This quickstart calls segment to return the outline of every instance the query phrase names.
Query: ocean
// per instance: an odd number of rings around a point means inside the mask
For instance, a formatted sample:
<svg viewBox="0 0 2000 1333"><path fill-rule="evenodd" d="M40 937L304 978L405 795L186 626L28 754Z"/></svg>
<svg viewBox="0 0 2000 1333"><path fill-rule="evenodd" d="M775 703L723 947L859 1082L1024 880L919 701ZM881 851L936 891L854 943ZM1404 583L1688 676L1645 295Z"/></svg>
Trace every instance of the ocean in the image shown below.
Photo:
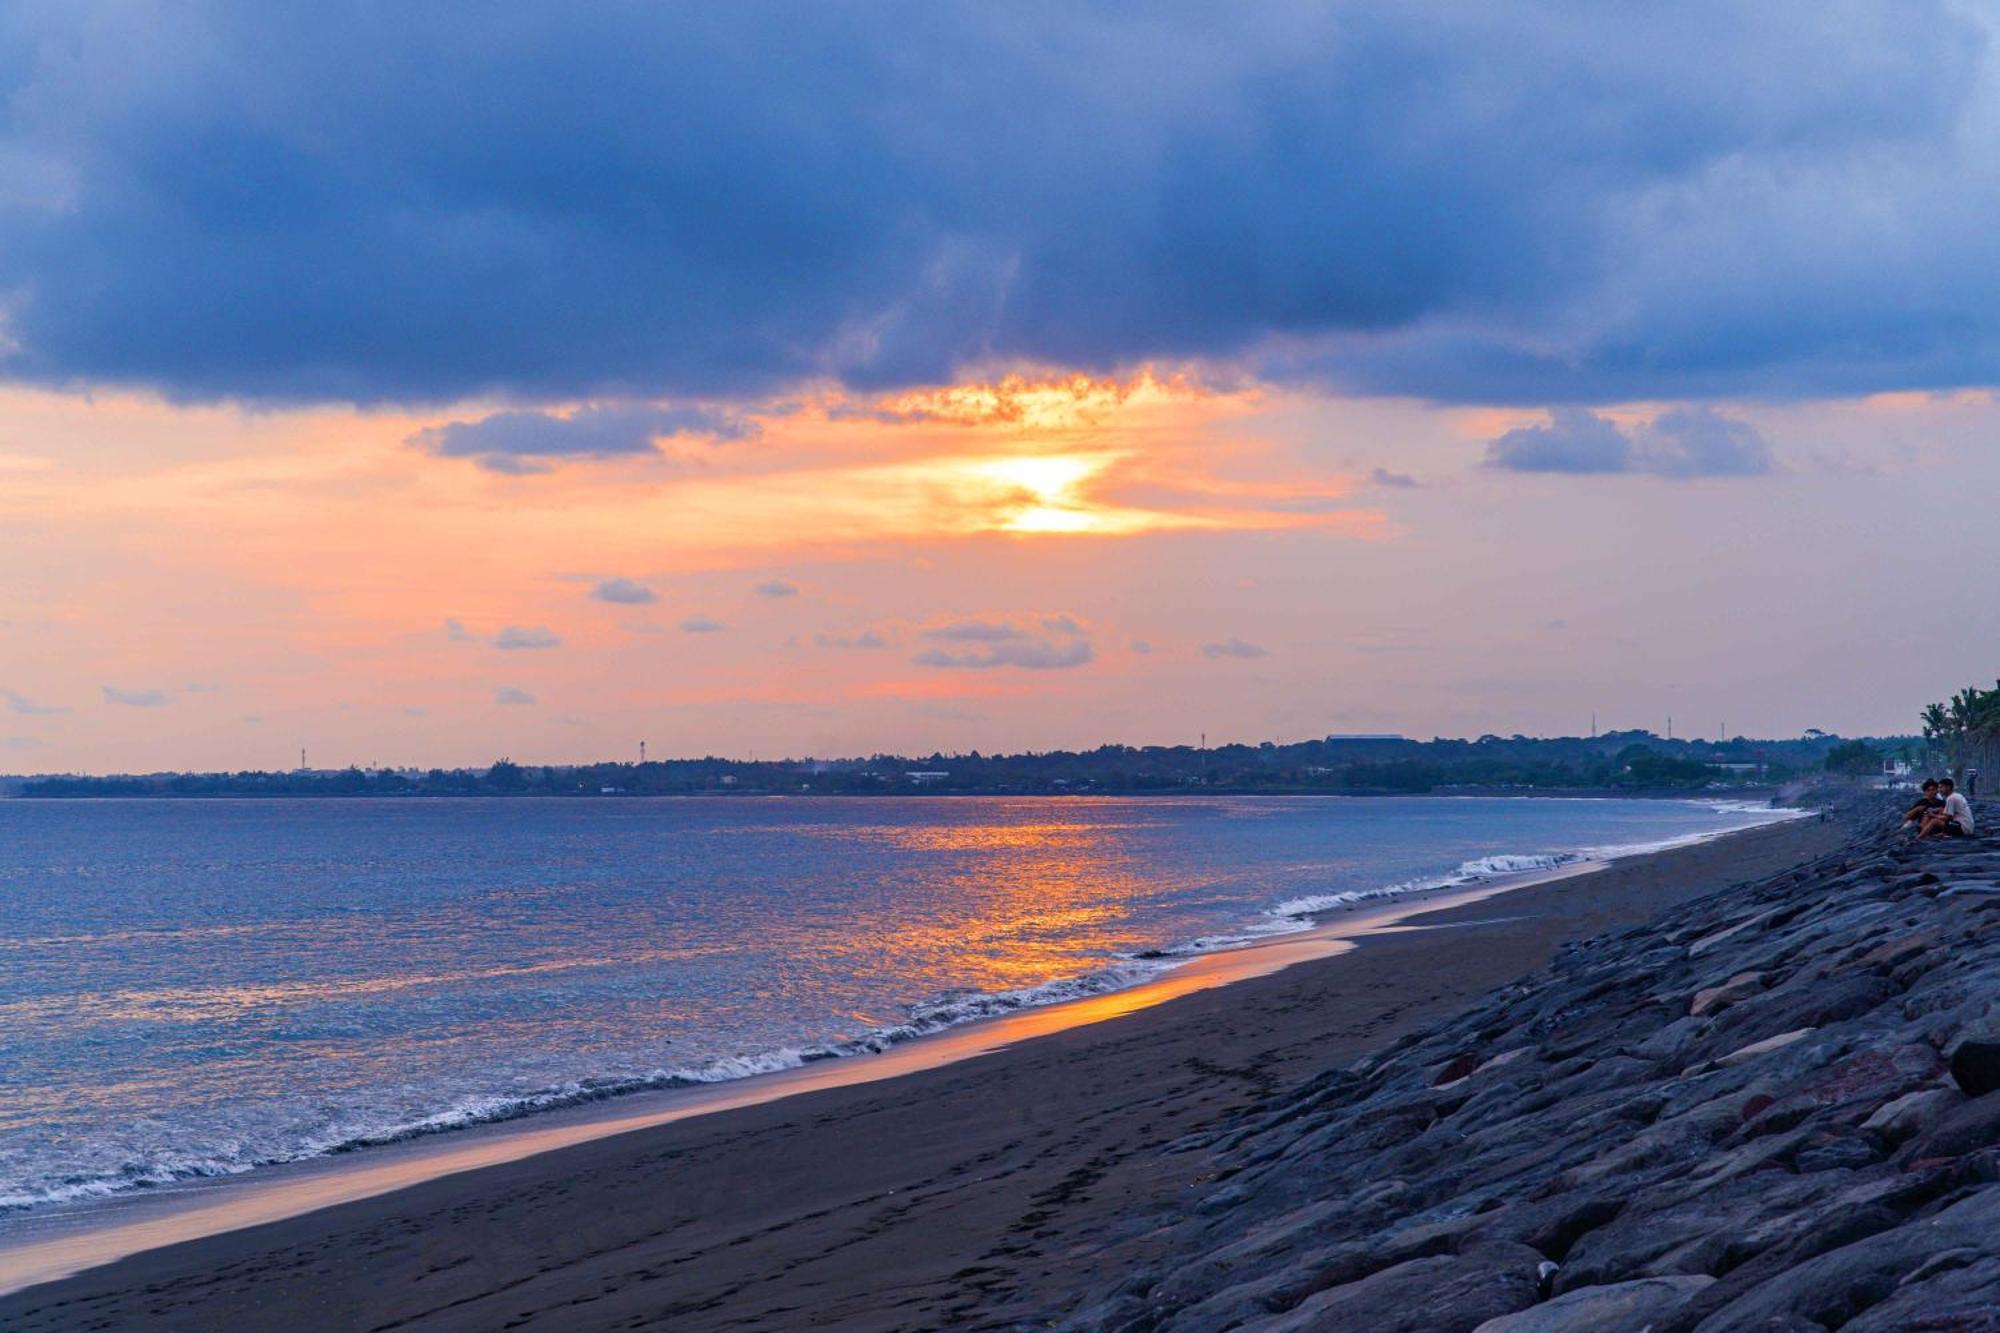
<svg viewBox="0 0 2000 1333"><path fill-rule="evenodd" d="M311 1157L634 1091L721 1080L872 1051L971 1019L1136 984L1191 954L1307 927L1312 913L1382 896L1688 841L1782 817L1782 812L1712 801L1167 796L481 800L0 801L0 1219L59 1203Z"/></svg>

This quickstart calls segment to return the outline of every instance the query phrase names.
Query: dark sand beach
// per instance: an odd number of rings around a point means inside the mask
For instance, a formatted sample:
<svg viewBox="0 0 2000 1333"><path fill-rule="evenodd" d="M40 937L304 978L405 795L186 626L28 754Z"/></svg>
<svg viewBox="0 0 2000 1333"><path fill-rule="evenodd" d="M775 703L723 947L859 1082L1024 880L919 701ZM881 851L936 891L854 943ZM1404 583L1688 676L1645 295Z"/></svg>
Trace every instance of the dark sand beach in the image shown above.
<svg viewBox="0 0 2000 1333"><path fill-rule="evenodd" d="M589 1142L252 1228L160 1248L0 1298L0 1325L10 1329L128 1328L271 1329L907 1328L1036 1326L1129 1267L1159 1260L1156 1235L1213 1177L1211 1156L1168 1146L1545 963L1562 943L1636 923L1687 899L1776 871L1837 845L1841 826L1808 820L1761 828L1418 915L1348 952L895 1079L812 1092Z"/></svg>

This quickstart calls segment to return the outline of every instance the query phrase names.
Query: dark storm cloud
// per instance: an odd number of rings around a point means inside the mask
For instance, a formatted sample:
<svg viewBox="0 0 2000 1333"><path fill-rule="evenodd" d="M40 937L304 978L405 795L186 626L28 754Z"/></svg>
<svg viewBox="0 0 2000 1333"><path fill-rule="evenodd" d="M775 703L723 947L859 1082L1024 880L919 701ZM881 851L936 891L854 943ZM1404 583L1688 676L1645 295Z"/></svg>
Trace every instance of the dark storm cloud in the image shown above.
<svg viewBox="0 0 2000 1333"><path fill-rule="evenodd" d="M734 413L699 407L659 407L644 405L591 406L565 415L535 411L503 411L475 421L456 421L418 431L409 442L438 456L472 458L489 470L517 475L546 471L552 460L571 458L603 458L655 452L661 439L688 435L718 441L756 435L757 424Z"/></svg>
<svg viewBox="0 0 2000 1333"><path fill-rule="evenodd" d="M1586 474L1646 473L1681 478L1764 475L1774 468L1767 443L1754 426L1701 407L1674 409L1631 431L1606 418L1579 408L1552 408L1548 425L1513 429L1488 444L1487 465L1511 471Z"/></svg>
<svg viewBox="0 0 2000 1333"><path fill-rule="evenodd" d="M1271 377L1435 399L1534 403L1865 390L1992 381L2000 289L1990 218L2000 197L1984 31L1974 11L1939 0L1641 3L1195 5L593 5L389 6L196 3L158 7L79 1L0 10L0 373L44 385L150 385L177 399L439 403L486 395L518 402L755 398L828 377L863 388L948 379L961 369L1026 361L1104 370L1148 359L1223 362ZM656 425L584 414L516 414L443 428L428 445L506 472L651 448Z"/></svg>

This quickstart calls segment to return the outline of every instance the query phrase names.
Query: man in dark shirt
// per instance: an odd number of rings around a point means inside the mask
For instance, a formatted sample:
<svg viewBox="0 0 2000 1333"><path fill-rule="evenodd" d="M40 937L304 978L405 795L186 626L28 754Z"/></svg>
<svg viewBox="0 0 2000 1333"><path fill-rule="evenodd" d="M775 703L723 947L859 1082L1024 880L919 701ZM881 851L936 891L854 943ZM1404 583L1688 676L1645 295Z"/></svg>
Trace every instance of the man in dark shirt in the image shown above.
<svg viewBox="0 0 2000 1333"><path fill-rule="evenodd" d="M1942 809L1944 802L1938 792L1939 782L1935 779L1926 779L1921 785L1921 797L1905 812L1903 823L1906 828L1919 829L1926 818Z"/></svg>

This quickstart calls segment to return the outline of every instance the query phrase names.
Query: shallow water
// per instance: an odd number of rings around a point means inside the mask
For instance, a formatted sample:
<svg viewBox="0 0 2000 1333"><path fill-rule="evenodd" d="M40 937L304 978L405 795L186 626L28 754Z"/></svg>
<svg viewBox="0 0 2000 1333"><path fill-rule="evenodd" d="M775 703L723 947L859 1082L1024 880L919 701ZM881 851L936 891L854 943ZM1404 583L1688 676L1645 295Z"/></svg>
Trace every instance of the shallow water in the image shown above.
<svg viewBox="0 0 2000 1333"><path fill-rule="evenodd" d="M719 1079L872 1048L972 1017L1126 985L1170 966L1173 953L1296 928L1303 912L1417 885L1554 864L1584 852L1652 846L1767 821L1774 814L1701 802L1236 797L424 801L0 802L0 1206L24 1207L301 1157L640 1087Z"/></svg>

